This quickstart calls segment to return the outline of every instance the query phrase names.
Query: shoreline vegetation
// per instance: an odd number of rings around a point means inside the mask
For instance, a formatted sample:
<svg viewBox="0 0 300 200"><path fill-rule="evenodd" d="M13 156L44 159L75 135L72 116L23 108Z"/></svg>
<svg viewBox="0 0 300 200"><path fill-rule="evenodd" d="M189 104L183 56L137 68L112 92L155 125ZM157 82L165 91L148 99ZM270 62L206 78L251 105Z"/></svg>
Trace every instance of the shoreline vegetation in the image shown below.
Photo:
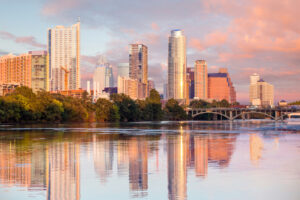
<svg viewBox="0 0 300 200"><path fill-rule="evenodd" d="M109 100L100 98L94 104L86 91L82 98L78 98L56 94L51 94L50 92L42 91L35 93L30 88L22 86L17 88L13 93L0 97L0 123L50 123L87 122L126 122L149 121L156 121L167 120L171 121L186 120L191 120L191 117L187 115L185 110L186 106L180 105L175 99L169 99L165 104L163 109L159 93L154 88L150 92L150 96L144 100L134 100L123 94L112 94ZM225 100L219 101L214 101L211 103L201 100L195 100L190 103L189 107L194 108L225 107L233 106ZM213 120L212 116L204 116L199 117L200 120Z"/></svg>

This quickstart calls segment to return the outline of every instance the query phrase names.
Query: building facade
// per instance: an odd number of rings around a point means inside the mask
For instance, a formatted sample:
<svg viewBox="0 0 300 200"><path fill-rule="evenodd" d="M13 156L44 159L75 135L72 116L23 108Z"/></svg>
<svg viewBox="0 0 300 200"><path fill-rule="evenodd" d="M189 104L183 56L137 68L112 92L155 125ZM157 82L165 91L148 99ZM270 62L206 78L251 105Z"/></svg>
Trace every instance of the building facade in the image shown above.
<svg viewBox="0 0 300 200"><path fill-rule="evenodd" d="M233 103L236 102L236 92L232 82L230 78L226 68L221 68L219 71L219 73L209 73L208 76L208 99L216 100L220 101L224 99L228 101L229 103Z"/></svg>
<svg viewBox="0 0 300 200"><path fill-rule="evenodd" d="M29 53L32 57L31 59L32 63L31 76L31 87L34 92L43 90L45 91L49 91L49 73L48 56L47 51L29 51Z"/></svg>
<svg viewBox="0 0 300 200"><path fill-rule="evenodd" d="M148 80L148 47L142 44L130 44L129 47L129 77L132 79L138 80L139 86L138 99L143 99L147 97L148 92L147 88Z"/></svg>
<svg viewBox="0 0 300 200"><path fill-rule="evenodd" d="M111 66L109 63L105 63L105 64L98 65L95 70L93 76L93 89L98 91L100 94L105 89L103 88L112 87L114 86L113 71Z"/></svg>
<svg viewBox="0 0 300 200"><path fill-rule="evenodd" d="M125 77L129 78L129 63L119 63L117 67L118 71L118 76Z"/></svg>
<svg viewBox="0 0 300 200"><path fill-rule="evenodd" d="M54 28L48 30L48 48L49 58L50 80L50 86L51 91L60 90L75 90L80 88L80 21L70 27L58 26Z"/></svg>
<svg viewBox="0 0 300 200"><path fill-rule="evenodd" d="M142 44L130 44L129 49L129 76L131 79L135 79L142 83L147 84L148 80L148 47Z"/></svg>
<svg viewBox="0 0 300 200"><path fill-rule="evenodd" d="M118 76L118 94L123 94L127 95L131 98L135 100L138 99L139 85L139 84L138 80L129 78L123 77Z"/></svg>
<svg viewBox="0 0 300 200"><path fill-rule="evenodd" d="M250 76L250 83L249 92L250 104L254 106L261 106L263 107L274 106L274 86L266 82L262 79L261 80L258 74L252 74L254 75Z"/></svg>
<svg viewBox="0 0 300 200"><path fill-rule="evenodd" d="M29 54L22 54L18 56L17 56L11 54L0 57L0 85L3 84L17 84L21 86L24 86L31 87L31 82L32 62L32 56Z"/></svg>
<svg viewBox="0 0 300 200"><path fill-rule="evenodd" d="M192 99L194 98L195 92L194 93L195 88L194 90L195 85L194 72L194 68L188 67L187 70L187 79L188 79L190 84L189 87L189 98Z"/></svg>
<svg viewBox="0 0 300 200"><path fill-rule="evenodd" d="M204 99L204 100L208 98L208 80L207 69L207 65L205 60L199 60L195 61L194 73L195 83L195 95L194 97L198 99Z"/></svg>
<svg viewBox="0 0 300 200"><path fill-rule="evenodd" d="M179 29L171 30L171 34L169 38L168 51L168 98L181 99L186 99L186 65L186 39L184 35L183 36L183 31Z"/></svg>

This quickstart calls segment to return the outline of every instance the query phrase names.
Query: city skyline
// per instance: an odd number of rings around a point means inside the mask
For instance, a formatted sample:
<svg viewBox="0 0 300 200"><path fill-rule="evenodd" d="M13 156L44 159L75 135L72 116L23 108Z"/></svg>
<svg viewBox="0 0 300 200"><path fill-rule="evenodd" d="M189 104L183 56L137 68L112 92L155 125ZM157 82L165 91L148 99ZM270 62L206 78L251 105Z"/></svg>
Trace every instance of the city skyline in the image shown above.
<svg viewBox="0 0 300 200"><path fill-rule="evenodd" d="M203 2L179 2L175 6L168 1L164 2L153 1L150 7L145 10L141 18L137 18L141 13L130 12L129 6L121 2L117 3L114 8L110 4L103 6L95 1L79 1L50 1L26 3L21 2L11 7L10 2L5 2L0 10L2 18L6 19L10 16L9 20L3 20L0 24L0 40L1 44L0 53L4 55L11 52L17 55L36 50L46 50L46 29L60 25L68 26L75 23L79 15L81 19L81 62L82 86L90 79L98 54L105 54L116 70L117 63L128 62L128 44L138 42L144 43L149 49L149 78L153 78L160 93L167 78L167 40L170 30L177 28L183 28L187 39L187 67L193 66L195 60L202 59L206 60L208 65L208 72L215 72L220 67L227 67L237 91L237 100L244 103L248 102L249 76L256 72L263 76L266 80L275 86L275 102L284 99L290 101L296 100L300 95L297 85L300 73L299 60L300 45L299 26L296 19L298 15L296 9L300 2L289 0L284 5L280 2L267 1L247 3L243 6L230 1L217 2L213 1ZM12 8L14 8L14 12L24 8L31 11L25 15L20 14L11 17ZM126 6L118 15L122 17L111 16L109 12L113 12L121 6ZM138 2L136 8L145 8L149 6L147 2ZM188 11L184 14L174 15L179 8L184 8ZM93 7L99 8L106 7L106 12L99 12L95 13ZM152 11L159 6L160 8L154 16ZM234 8L239 11L231 12ZM129 21L130 17L136 19Z"/></svg>

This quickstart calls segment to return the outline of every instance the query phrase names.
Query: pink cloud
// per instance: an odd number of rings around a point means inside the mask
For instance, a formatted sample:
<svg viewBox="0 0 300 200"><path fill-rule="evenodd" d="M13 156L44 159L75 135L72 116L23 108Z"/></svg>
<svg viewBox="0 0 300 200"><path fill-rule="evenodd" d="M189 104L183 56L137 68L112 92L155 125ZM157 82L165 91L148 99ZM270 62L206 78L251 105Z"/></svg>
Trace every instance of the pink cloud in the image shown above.
<svg viewBox="0 0 300 200"><path fill-rule="evenodd" d="M0 38L4 39L8 39L13 41L17 43L31 45L29 46L41 48L45 49L47 46L44 44L39 43L37 42L35 37L31 36L28 36L18 37L11 33L4 31L0 31Z"/></svg>
<svg viewBox="0 0 300 200"><path fill-rule="evenodd" d="M160 29L157 23L152 22L151 27L152 29L156 31L160 30Z"/></svg>

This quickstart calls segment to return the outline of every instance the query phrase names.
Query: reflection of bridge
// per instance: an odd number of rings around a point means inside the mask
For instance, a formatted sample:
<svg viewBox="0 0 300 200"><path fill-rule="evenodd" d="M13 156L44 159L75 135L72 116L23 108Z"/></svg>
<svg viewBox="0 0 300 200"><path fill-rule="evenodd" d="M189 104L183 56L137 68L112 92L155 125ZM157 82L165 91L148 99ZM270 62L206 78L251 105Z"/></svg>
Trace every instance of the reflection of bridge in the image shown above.
<svg viewBox="0 0 300 200"><path fill-rule="evenodd" d="M249 108L188 108L187 110L188 114L194 118L197 116L205 114L212 114L215 116L219 115L222 118L224 118L232 121L239 118L244 119L250 119L252 114L258 114L263 115L270 119L275 120L283 120L287 115L291 113L300 112L300 108L255 108L257 109Z"/></svg>

